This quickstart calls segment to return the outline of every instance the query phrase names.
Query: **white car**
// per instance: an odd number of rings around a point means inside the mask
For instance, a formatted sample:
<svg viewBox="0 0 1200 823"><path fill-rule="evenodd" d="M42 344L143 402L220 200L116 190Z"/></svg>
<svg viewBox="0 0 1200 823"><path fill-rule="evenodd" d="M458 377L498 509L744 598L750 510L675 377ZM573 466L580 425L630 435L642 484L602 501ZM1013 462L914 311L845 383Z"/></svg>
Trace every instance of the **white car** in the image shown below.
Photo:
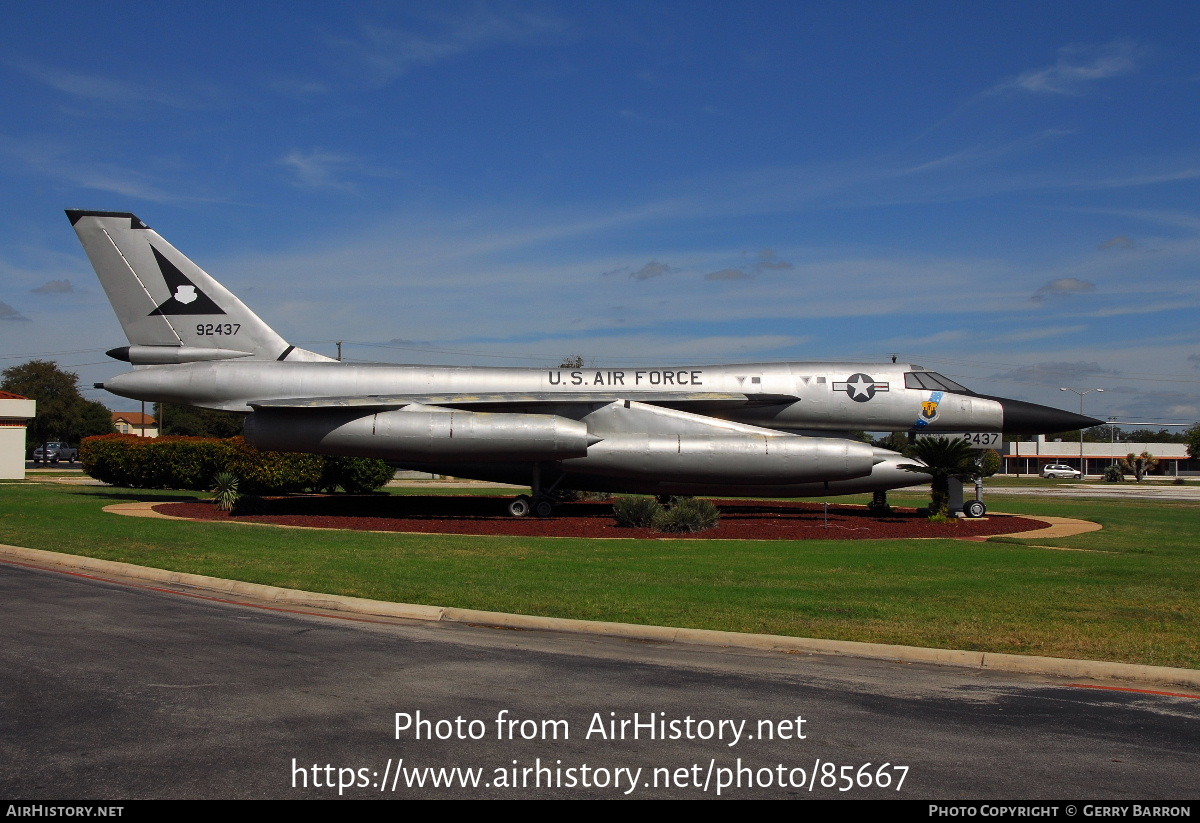
<svg viewBox="0 0 1200 823"><path fill-rule="evenodd" d="M1068 465L1062 464L1048 464L1041 469L1040 476L1044 478L1062 478L1079 479L1082 475L1080 471Z"/></svg>

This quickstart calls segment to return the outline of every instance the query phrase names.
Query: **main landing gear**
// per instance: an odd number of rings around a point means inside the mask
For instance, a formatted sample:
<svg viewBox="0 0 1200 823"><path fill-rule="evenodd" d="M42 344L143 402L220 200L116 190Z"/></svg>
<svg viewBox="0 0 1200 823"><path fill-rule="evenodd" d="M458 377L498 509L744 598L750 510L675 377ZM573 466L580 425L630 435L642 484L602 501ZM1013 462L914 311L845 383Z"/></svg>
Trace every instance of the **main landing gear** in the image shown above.
<svg viewBox="0 0 1200 823"><path fill-rule="evenodd" d="M539 517L548 517L552 515L557 501L549 497L532 497L528 495L519 495L508 504L508 513L515 517L523 517L532 515Z"/></svg>
<svg viewBox="0 0 1200 823"><path fill-rule="evenodd" d="M533 515L539 517L550 517L559 501L555 495L555 490L567 475L561 474L557 480L548 487L542 489L541 474L541 466L534 465L531 487L532 495L519 495L508 504L508 511L511 516L522 517Z"/></svg>

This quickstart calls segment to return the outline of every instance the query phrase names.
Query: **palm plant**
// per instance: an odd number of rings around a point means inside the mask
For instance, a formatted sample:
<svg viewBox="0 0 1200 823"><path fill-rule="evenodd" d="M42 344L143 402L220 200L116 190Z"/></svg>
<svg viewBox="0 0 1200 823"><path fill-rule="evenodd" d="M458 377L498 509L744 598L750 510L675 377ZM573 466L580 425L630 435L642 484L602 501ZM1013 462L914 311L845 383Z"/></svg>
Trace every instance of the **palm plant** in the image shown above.
<svg viewBox="0 0 1200 823"><path fill-rule="evenodd" d="M930 515L945 517L949 515L949 483L950 479L969 480L979 473L974 451L966 440L960 438L926 437L917 440L907 451L908 456L919 459L921 464L900 464L899 469L926 474L931 477L931 494Z"/></svg>
<svg viewBox="0 0 1200 823"><path fill-rule="evenodd" d="M215 477L213 483L213 489L218 510L225 511L232 511L237 504L240 497L239 488L239 478L233 473L226 471L221 471Z"/></svg>

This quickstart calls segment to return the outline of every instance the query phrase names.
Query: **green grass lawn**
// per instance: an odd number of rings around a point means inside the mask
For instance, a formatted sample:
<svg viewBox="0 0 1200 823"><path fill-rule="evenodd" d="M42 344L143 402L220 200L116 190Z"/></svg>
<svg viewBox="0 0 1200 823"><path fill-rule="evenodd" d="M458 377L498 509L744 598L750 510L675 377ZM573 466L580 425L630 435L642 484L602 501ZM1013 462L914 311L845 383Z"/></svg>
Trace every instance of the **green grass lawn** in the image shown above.
<svg viewBox="0 0 1200 823"><path fill-rule="evenodd" d="M1032 487L1077 486L1081 484L1089 486L1119 487L1123 485L1134 487L1139 485L1130 474L1123 483L1111 483L1090 475L1086 480L1059 478L1045 478L1035 475L1016 476L1012 475L1001 475L986 478L985 483L986 488L1015 488ZM1141 485L1161 486L1174 484L1177 479L1173 476L1148 475L1142 480ZM1183 485L1195 485L1200 482L1200 478L1185 476Z"/></svg>
<svg viewBox="0 0 1200 823"><path fill-rule="evenodd" d="M1200 504L1174 502L1055 500L1009 497L991 504L1008 512L1080 517L1103 523L1104 531L1040 543L1085 551L1059 551L1010 541L980 543L951 540L815 541L585 540L351 533L131 518L102 513L103 505L139 500L185 498L197 495L38 483L0 483L0 542L293 588L387 600L562 617L1092 659L1200 668ZM919 504L924 496L892 493L896 505Z"/></svg>

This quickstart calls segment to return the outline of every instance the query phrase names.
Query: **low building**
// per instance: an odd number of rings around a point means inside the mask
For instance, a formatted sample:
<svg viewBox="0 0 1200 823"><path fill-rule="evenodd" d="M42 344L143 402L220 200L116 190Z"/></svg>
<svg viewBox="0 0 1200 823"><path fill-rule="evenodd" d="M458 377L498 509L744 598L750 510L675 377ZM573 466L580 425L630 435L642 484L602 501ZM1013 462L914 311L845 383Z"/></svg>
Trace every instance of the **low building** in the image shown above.
<svg viewBox="0 0 1200 823"><path fill-rule="evenodd" d="M157 422L153 416L139 412L112 412L113 425L117 433L153 438L158 436Z"/></svg>
<svg viewBox="0 0 1200 823"><path fill-rule="evenodd" d="M36 415L36 401L13 393L0 391L0 479L25 479L26 432L28 421Z"/></svg>
<svg viewBox="0 0 1200 823"><path fill-rule="evenodd" d="M1083 442L1082 447L1082 460L1079 440L1059 440L1047 441L1043 434L1031 441L1006 443L1002 473L1014 475L1037 475L1046 464L1064 464L1083 471L1084 475L1101 475L1108 466L1124 458L1130 453L1139 454L1147 451L1158 460L1158 465L1146 476L1176 476L1200 474L1200 462L1189 457L1186 443Z"/></svg>

